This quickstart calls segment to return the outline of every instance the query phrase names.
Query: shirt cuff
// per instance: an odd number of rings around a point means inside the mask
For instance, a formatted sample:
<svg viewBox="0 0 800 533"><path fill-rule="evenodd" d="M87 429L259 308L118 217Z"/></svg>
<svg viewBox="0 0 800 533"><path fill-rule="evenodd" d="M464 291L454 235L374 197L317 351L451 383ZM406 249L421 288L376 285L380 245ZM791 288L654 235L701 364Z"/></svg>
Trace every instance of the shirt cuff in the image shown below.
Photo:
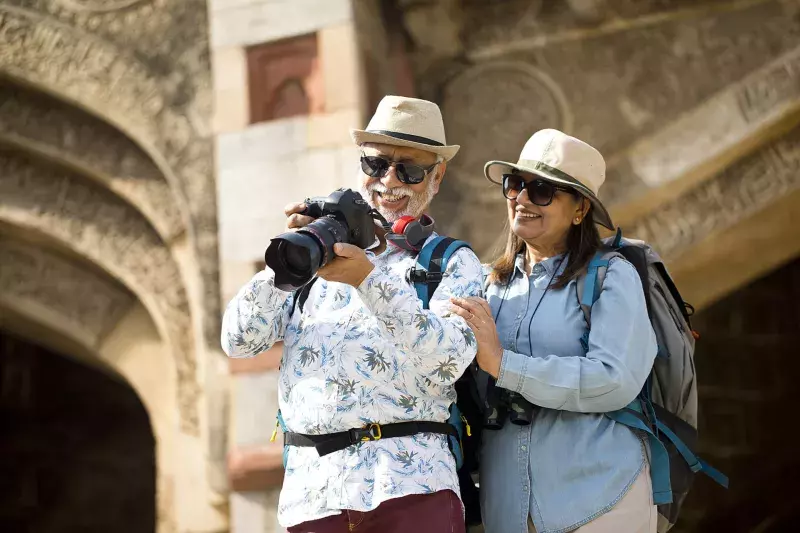
<svg viewBox="0 0 800 533"><path fill-rule="evenodd" d="M508 390L519 393L522 389L527 367L530 360L528 356L504 349L501 364L500 371L496 383L496 385Z"/></svg>
<svg viewBox="0 0 800 533"><path fill-rule="evenodd" d="M375 297L374 292L369 289L387 275L377 266L374 267L370 273L361 283L356 289L362 300L368 308L374 311L375 307L374 302Z"/></svg>

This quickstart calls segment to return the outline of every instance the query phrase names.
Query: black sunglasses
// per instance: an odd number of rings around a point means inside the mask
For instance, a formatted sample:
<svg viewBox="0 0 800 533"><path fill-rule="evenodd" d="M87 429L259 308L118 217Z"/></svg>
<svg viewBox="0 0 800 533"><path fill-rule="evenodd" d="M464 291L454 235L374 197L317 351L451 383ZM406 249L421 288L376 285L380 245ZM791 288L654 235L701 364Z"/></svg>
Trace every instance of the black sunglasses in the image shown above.
<svg viewBox="0 0 800 533"><path fill-rule="evenodd" d="M547 206L551 204L556 191L559 190L569 193L576 197L579 193L572 187L560 186L543 179L534 179L526 182L521 174L503 174L502 188L504 196L510 200L515 200L519 195L523 189L527 190L528 196L532 203L539 206Z"/></svg>
<svg viewBox="0 0 800 533"><path fill-rule="evenodd" d="M396 166L396 173L399 181L405 184L418 184L422 182L427 174L434 169L438 162L426 168L418 165L396 162L394 162L379 156L370 156L362 155L361 160L361 165L362 171L370 177L381 178L385 176L392 165Z"/></svg>

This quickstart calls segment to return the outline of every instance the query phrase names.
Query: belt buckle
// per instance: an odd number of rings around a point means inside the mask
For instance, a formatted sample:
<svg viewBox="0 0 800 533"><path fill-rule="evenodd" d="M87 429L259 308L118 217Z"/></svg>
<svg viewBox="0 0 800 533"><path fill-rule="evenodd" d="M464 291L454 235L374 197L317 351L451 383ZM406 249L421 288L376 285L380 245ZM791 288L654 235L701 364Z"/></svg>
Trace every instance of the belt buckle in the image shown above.
<svg viewBox="0 0 800 533"><path fill-rule="evenodd" d="M373 441L380 440L382 437L380 424L374 423L370 423L359 429L352 429L349 431L350 435L350 439L352 443Z"/></svg>

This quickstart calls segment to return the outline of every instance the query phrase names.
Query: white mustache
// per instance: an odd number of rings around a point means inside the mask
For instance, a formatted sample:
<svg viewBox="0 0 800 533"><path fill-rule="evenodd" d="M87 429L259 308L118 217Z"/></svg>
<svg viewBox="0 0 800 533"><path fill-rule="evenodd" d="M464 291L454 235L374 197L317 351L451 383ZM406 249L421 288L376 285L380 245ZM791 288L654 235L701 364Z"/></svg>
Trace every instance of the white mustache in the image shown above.
<svg viewBox="0 0 800 533"><path fill-rule="evenodd" d="M381 183L377 182L368 186L367 190L371 195L374 191L383 194L389 193L387 194L394 196L405 196L410 197L414 195L413 191L408 187L404 186L392 188L388 188Z"/></svg>

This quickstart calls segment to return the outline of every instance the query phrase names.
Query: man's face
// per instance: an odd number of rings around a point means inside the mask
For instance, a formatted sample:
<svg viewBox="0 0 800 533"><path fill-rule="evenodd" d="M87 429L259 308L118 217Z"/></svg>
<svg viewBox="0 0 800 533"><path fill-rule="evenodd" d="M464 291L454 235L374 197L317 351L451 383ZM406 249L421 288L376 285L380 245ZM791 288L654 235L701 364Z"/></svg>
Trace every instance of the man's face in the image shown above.
<svg viewBox="0 0 800 533"><path fill-rule="evenodd" d="M383 177L372 177L359 170L361 195L391 223L404 216L410 216L417 218L423 214L439 189L439 185L443 176L446 164L442 162L428 172L422 182L417 184L406 184L401 182L398 177L396 166L392 165ZM429 168L437 162L437 154L414 148L371 143L360 146L364 155L382 157L389 161Z"/></svg>

